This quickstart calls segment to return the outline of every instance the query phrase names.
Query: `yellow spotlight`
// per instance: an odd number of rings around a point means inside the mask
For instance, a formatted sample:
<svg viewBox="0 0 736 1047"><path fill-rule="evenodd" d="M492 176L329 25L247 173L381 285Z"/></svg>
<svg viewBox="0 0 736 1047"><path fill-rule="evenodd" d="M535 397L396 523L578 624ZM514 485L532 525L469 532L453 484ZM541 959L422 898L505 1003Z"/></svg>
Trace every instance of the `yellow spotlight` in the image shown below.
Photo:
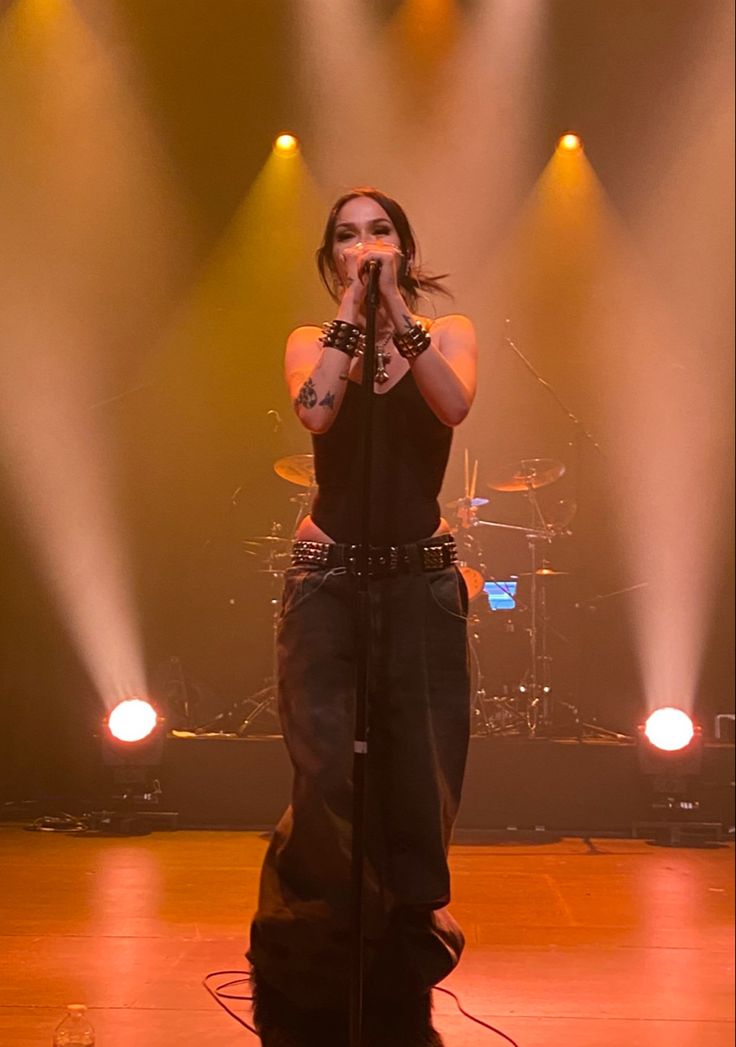
<svg viewBox="0 0 736 1047"><path fill-rule="evenodd" d="M274 149L277 154L284 157L292 157L298 152L299 146L298 138L290 133L281 133L276 138L274 144Z"/></svg>
<svg viewBox="0 0 736 1047"><path fill-rule="evenodd" d="M108 728L113 737L119 741L130 743L141 741L152 733L158 724L158 716L156 711L148 701L137 698L121 700L109 714Z"/></svg>
<svg viewBox="0 0 736 1047"><path fill-rule="evenodd" d="M558 142L558 148L571 152L583 149L582 148L582 142L578 135L571 133L566 133L561 136Z"/></svg>
<svg viewBox="0 0 736 1047"><path fill-rule="evenodd" d="M688 746L694 737L695 731L691 718L682 710L670 707L661 707L652 713L647 720L644 728L644 732L652 745L659 749L670 752L678 751Z"/></svg>

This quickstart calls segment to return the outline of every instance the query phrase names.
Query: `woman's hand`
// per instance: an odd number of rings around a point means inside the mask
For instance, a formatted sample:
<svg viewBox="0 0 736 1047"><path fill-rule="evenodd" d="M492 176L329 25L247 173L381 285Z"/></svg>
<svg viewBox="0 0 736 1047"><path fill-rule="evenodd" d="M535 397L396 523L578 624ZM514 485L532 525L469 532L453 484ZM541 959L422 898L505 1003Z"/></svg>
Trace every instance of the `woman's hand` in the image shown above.
<svg viewBox="0 0 736 1047"><path fill-rule="evenodd" d="M367 243L359 242L345 249L342 255L346 281L349 287L355 288L359 284L364 291L367 284L367 263L374 260L380 262L379 292L386 301L400 293L398 285L398 270L402 255L400 249L393 244L376 241Z"/></svg>

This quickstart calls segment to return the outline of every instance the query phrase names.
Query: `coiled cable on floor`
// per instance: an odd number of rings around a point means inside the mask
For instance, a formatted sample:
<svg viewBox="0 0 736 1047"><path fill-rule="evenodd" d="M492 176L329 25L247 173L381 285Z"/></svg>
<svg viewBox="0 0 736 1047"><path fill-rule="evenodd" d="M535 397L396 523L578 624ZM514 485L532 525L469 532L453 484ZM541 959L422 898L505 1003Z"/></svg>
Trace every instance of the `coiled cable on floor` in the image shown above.
<svg viewBox="0 0 736 1047"><path fill-rule="evenodd" d="M252 1002L252 995L241 995L224 992L234 986L249 984L250 980L249 972L240 970L222 970L208 973L204 978L202 984L206 990L226 1013L254 1035L258 1036L256 1029L227 1005L226 1000L245 1002ZM451 990L436 986L433 991L442 993L451 997L454 1001L459 1011L464 1017L501 1037L514 1047L519 1047L518 1043L509 1036L499 1029L476 1017L464 1008L458 996ZM212 978L238 974L238 977L213 988L209 983Z"/></svg>

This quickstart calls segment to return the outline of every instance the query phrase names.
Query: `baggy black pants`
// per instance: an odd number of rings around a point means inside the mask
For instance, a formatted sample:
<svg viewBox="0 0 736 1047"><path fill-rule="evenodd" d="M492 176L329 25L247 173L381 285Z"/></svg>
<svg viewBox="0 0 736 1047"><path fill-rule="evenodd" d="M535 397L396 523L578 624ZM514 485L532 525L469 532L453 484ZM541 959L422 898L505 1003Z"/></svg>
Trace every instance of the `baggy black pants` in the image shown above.
<svg viewBox="0 0 736 1047"><path fill-rule="evenodd" d="M369 689L365 898L366 988L381 997L429 989L455 968L464 944L462 933L445 908L451 895L446 855L461 793L469 736L469 683L466 629L467 599L463 580L455 567L369 579L372 667ZM301 1007L343 1006L347 995L349 966L352 773L358 616L357 579L342 568L297 567L287 570L278 635L279 707L283 731L294 769L292 802L276 828L262 871L258 909L251 930L250 958L261 976Z"/></svg>

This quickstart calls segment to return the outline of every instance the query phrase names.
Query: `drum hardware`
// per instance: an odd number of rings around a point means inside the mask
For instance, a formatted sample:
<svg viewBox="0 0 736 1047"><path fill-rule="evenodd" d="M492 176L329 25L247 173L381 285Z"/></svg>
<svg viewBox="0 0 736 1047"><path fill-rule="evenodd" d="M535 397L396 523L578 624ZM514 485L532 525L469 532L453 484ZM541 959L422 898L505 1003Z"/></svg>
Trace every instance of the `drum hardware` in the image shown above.
<svg viewBox="0 0 736 1047"><path fill-rule="evenodd" d="M260 557L260 566L255 568L255 573L269 575L272 583L269 600L272 620L272 663L271 674L260 689L246 697L237 700L207 725L207 729L237 716L240 722L234 733L242 737L249 734L256 723L266 716L275 721L270 734L280 733L277 704L277 634L282 583L285 570L289 566L292 537L309 508L315 486L313 454L298 454L279 459L273 464L274 472L283 479L304 489L289 499L296 507L296 513L289 534L284 534L284 525L278 521L273 521L270 532L240 540L243 551L248 557Z"/></svg>
<svg viewBox="0 0 736 1047"><path fill-rule="evenodd" d="M548 519L551 525L559 535L571 535L569 528L577 513L577 502L571 498L563 498L556 502L548 512Z"/></svg>
<svg viewBox="0 0 736 1047"><path fill-rule="evenodd" d="M529 537L541 539L547 539L556 536L556 532L549 528L543 530L539 528L529 527L518 525L480 519L476 519L471 526L477 527L482 526L502 529L519 532Z"/></svg>
<svg viewBox="0 0 736 1047"><path fill-rule="evenodd" d="M560 478L565 472L565 466L555 459L529 458L522 461L494 478L488 486L496 490L524 492L533 509L535 524L541 523L551 529L551 537L570 535L569 526L577 510L576 502L561 500L548 516L546 525L535 502L534 491ZM615 732L592 724L580 724L577 709L573 706L553 700L550 690L544 698L539 694L537 675L537 589L541 590L542 596L546 599L546 575L537 575L537 563L531 564L532 606L533 623L530 630L531 670L534 691L532 701L537 703L531 716L530 733L538 733L541 727L552 727L551 713L556 706L574 712L578 727L601 737L622 737ZM512 332L511 319L505 320L507 331L504 341L514 355L550 397L574 428L575 438L568 446L576 449L575 457L576 463L575 474L576 484L580 484L583 440L587 441L605 459L602 447L571 408L558 394L550 381L543 376L511 337ZM549 685L549 661L546 648L547 616L545 611L541 644L544 660L542 664L542 687ZM529 542L532 560L536 557L536 540L530 537ZM544 720L538 716L539 704L543 704Z"/></svg>
<svg viewBox="0 0 736 1047"><path fill-rule="evenodd" d="M458 544L458 568L465 582L469 603L474 600L483 592L485 566L482 562L482 554L478 543L468 531L474 526L478 508L488 503L488 499L475 496L478 470L478 459L474 461L472 472L469 467L469 459L468 448L464 450L464 493L462 497L447 503L447 507L456 510L457 526L452 530ZM477 567L471 565L473 560Z"/></svg>
<svg viewBox="0 0 736 1047"><path fill-rule="evenodd" d="M278 459L274 464L274 472L285 481L305 489L290 498L290 502L296 505L296 514L288 537L283 534L283 525L277 521L273 522L270 534L257 536L247 540L248 544L263 548L265 555L258 572L270 575L272 582L270 602L272 610L272 671L264 686L247 699L248 713L237 729L237 734L242 737L249 733L254 723L265 715L270 715L278 722L277 693L277 637L280 608L280 598L283 576L290 563L291 544L301 521L308 512L316 484L313 454L296 454Z"/></svg>
<svg viewBox="0 0 736 1047"><path fill-rule="evenodd" d="M276 683L277 679L276 648L281 586L286 564L289 558L291 539L285 537L281 534L282 526L278 521L273 521L270 534L257 536L243 541L246 546L254 546L264 554L260 567L256 569L256 573L269 574L271 581L271 595L269 599L272 613L272 658L271 675L266 680L261 688L244 699L239 700L227 711L230 716L246 714L234 731L238 736L243 737L250 733L254 723L264 716L270 716L275 722L270 734L281 733L278 717Z"/></svg>
<svg viewBox="0 0 736 1047"><path fill-rule="evenodd" d="M477 497L472 499L468 498L457 499L446 504L446 508L477 508L488 503L490 499Z"/></svg>
<svg viewBox="0 0 736 1047"><path fill-rule="evenodd" d="M538 573L545 561L538 565L538 543L543 542L550 543L554 535L549 528L536 493L537 489L555 481L565 473L564 465L551 459L527 459L515 465L513 476L508 480L506 489L522 490L529 504L532 526L540 524L544 536L528 533L527 540L530 557L530 624L528 632L530 645L530 669L529 673L530 693L527 709L527 719L530 738L534 737L541 726L550 727L552 723L551 674L548 643L545 575ZM524 488L511 488L509 484L523 480Z"/></svg>
<svg viewBox="0 0 736 1047"><path fill-rule="evenodd" d="M595 611L598 604L611 598L631 593L648 587L649 583L643 582L604 594L599 594L587 600L576 602L573 606L577 609L585 608L591 611Z"/></svg>
<svg viewBox="0 0 736 1047"><path fill-rule="evenodd" d="M520 683L513 687L505 684L500 695L488 696L482 674L479 650L478 615L471 616L469 635L470 654L476 677L472 704L474 733L488 734L525 732L531 737L553 729L555 705L566 708L576 725L579 721L576 709L566 703L556 703L552 696L551 665L548 643L550 625L547 605L546 582L548 578L568 576L569 572L557 569L546 556L540 555L540 545L570 533L568 527L576 507L562 500L558 502L549 519L545 515L536 492L560 479L566 472L564 463L552 458L525 458L502 469L486 485L493 490L524 494L530 509L530 525L526 526L479 518L478 511L482 503L475 496L478 468L477 459L470 474L467 449L465 455L465 495L447 506L456 510L459 524L455 531L460 549L459 568L465 580L471 601L483 593L488 576L482 560L482 550L471 532L477 528L488 527L524 535L528 548L530 569L515 576L530 580L530 591L527 606L517 600L517 605L528 617L529 666ZM502 589L504 582L500 580L495 583ZM517 594L508 592L516 600Z"/></svg>

